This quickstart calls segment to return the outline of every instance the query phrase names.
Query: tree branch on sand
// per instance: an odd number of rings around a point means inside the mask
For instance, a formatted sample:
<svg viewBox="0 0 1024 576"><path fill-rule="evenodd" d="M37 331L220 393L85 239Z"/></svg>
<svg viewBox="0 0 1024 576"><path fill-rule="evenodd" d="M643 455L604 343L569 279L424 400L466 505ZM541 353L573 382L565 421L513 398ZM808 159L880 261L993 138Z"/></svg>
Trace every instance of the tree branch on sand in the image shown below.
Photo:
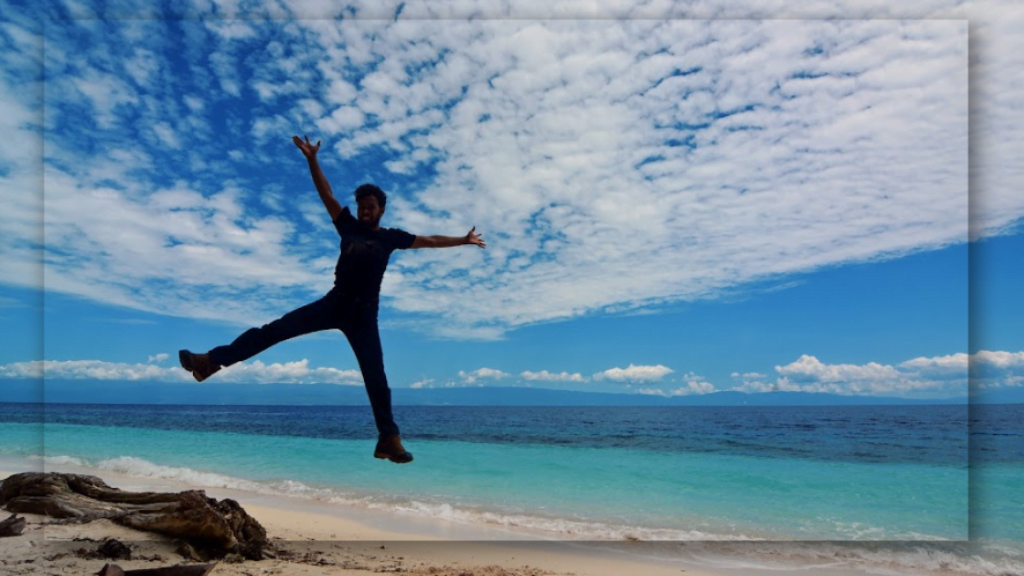
<svg viewBox="0 0 1024 576"><path fill-rule="evenodd" d="M26 519L17 517L17 514L13 514L5 520L0 521L0 537L7 537L20 535L24 529L26 524Z"/></svg>
<svg viewBox="0 0 1024 576"><path fill-rule="evenodd" d="M262 559L269 546L265 529L234 500L226 499L220 501L207 497L201 489L176 493L130 492L111 487L95 476L75 474L29 472L12 475L0 483L0 506L13 513L39 514L55 518L55 523L84 523L99 519L107 519L124 526L183 539L206 559L219 559L233 552L253 561Z"/></svg>

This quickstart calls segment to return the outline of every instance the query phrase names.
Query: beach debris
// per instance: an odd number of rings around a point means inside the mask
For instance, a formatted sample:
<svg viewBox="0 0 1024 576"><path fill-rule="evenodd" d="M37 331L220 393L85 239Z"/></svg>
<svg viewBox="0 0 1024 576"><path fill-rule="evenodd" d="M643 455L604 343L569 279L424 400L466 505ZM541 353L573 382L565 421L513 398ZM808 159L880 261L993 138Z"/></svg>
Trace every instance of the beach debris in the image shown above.
<svg viewBox="0 0 1024 576"><path fill-rule="evenodd" d="M183 540L178 542L175 552L187 560L196 561L201 561L200 554L186 541Z"/></svg>
<svg viewBox="0 0 1024 576"><path fill-rule="evenodd" d="M11 475L0 486L0 506L13 513L40 514L57 519L58 523L85 523L103 518L130 528L158 533L182 539L194 549L196 560L205 561L223 558L226 554L235 553L252 560L261 560L269 544L265 529L234 500L208 498L203 490L192 490L175 493L149 492L130 492L111 487L96 476L51 472L30 472Z"/></svg>
<svg viewBox="0 0 1024 576"><path fill-rule="evenodd" d="M105 564L95 576L206 576L216 567L216 563L209 564L179 565L155 568L124 570L119 566L115 564Z"/></svg>
<svg viewBox="0 0 1024 576"><path fill-rule="evenodd" d="M316 550L309 550L302 552L298 552L286 549L281 549L277 551L277 558L287 562L298 563L321 566L333 565L336 563L327 559L322 551ZM363 569L367 567L363 566L356 569Z"/></svg>
<svg viewBox="0 0 1024 576"><path fill-rule="evenodd" d="M26 519L18 517L17 514L12 514L10 517L0 522L0 537L8 537L21 535L26 525Z"/></svg>
<svg viewBox="0 0 1024 576"><path fill-rule="evenodd" d="M98 547L97 552L105 558L114 559L131 559L132 552L128 546L116 539L110 539L105 541Z"/></svg>
<svg viewBox="0 0 1024 576"><path fill-rule="evenodd" d="M115 539L105 539L94 549L79 548L73 552L77 557L85 559L108 559L127 560L132 559L132 552L130 547Z"/></svg>

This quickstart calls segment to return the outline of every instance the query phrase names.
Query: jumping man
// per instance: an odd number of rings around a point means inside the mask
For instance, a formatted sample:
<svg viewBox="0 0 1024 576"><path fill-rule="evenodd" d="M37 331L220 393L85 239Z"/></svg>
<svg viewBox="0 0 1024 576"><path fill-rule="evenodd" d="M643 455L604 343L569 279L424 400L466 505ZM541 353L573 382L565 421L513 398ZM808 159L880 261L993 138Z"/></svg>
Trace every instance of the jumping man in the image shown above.
<svg viewBox="0 0 1024 576"><path fill-rule="evenodd" d="M379 434L374 456L398 463L410 463L414 457L402 447L399 430L392 416L391 394L386 378L378 326L378 308L381 283L391 252L398 249L439 248L470 245L486 248L486 243L473 227L467 235L458 237L413 235L403 230L378 226L386 208L386 194L377 186L364 184L355 189L358 219L347 208L340 205L320 167L316 155L320 145L293 135L293 141L307 159L314 184L341 238L341 250L335 270L335 286L321 299L301 307L261 327L248 329L230 344L216 347L203 354L195 354L187 350L178 351L181 366L191 372L197 381L203 381L222 368L247 359L284 340L322 330L337 329L345 334L359 364Z"/></svg>

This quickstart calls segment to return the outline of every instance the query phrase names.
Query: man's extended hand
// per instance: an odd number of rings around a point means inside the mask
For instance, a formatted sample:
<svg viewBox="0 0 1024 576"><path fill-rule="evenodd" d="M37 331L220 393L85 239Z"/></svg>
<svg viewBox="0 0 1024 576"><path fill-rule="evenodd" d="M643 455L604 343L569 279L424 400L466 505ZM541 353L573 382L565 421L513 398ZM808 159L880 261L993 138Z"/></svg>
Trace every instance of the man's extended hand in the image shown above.
<svg viewBox="0 0 1024 576"><path fill-rule="evenodd" d="M467 244L474 244L482 248L486 248L486 243L480 235L475 233L475 225L468 233L465 238Z"/></svg>
<svg viewBox="0 0 1024 576"><path fill-rule="evenodd" d="M434 235L428 236L416 235L410 248L414 249L425 248L446 248L474 244L481 248L485 248L486 244L480 235L475 233L475 227L473 227L466 236L452 236Z"/></svg>
<svg viewBox="0 0 1024 576"><path fill-rule="evenodd" d="M316 155L321 143L319 139L315 145L311 144L307 136L305 136L305 142L297 136L293 136L293 141L295 144L302 152L307 159L312 159L316 157Z"/></svg>

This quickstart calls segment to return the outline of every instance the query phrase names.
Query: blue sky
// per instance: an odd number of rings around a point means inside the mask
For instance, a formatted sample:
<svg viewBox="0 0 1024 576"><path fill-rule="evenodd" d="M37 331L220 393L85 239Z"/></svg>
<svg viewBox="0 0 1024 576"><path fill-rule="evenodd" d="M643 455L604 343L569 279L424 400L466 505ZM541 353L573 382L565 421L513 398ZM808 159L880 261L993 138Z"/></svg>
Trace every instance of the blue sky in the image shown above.
<svg viewBox="0 0 1024 576"><path fill-rule="evenodd" d="M1019 335L1021 234L1024 126L1011 95L1023 87L1018 9L996 3L911 2L902 14L861 12L840 3L781 20L712 20L698 9L616 3L601 20L583 3L550 21L539 3L507 15L468 3L442 13L417 2L329 8L287 3L178 2L156 13L53 1L43 14L4 9L0 171L4 201L1 299L0 380L45 375L56 378L189 381L174 359L178 348L205 350L324 294L330 287L338 240L290 136L304 133L323 142L319 157L338 197L351 206L351 189L369 180L390 193L384 224L421 234L461 235L476 225L489 247L395 252L383 285L381 321L388 374L393 387L520 386L665 395L780 389L924 398L959 396L967 391L968 368L986 388L1024 383L1024 343ZM322 333L290 341L215 376L225 381L362 384L354 359L341 333ZM968 329L969 293L979 322Z"/></svg>

